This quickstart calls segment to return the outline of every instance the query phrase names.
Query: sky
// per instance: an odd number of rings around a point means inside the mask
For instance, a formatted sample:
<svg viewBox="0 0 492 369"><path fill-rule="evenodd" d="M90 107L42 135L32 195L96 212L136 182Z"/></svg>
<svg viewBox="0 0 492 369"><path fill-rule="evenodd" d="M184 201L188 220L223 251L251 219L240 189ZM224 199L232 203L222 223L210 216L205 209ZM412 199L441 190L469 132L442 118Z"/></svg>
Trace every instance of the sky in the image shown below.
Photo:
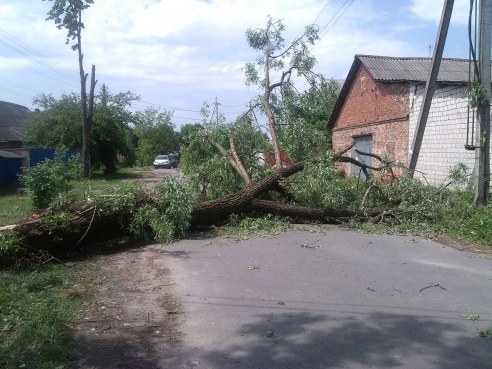
<svg viewBox="0 0 492 369"><path fill-rule="evenodd" d="M310 50L318 61L313 71L338 80L345 79L356 54L410 57L431 57L435 42L444 0L95 0L83 14L84 29L82 35L85 71L90 73L92 64L96 66L97 89L102 88L103 82L112 94L129 91L141 97L140 101L132 103L130 111L139 111L151 106L162 111L174 111L172 121L178 130L182 124L201 122L200 109L207 102L212 108L217 100L219 112L230 122L246 110L250 101L261 92L256 86L246 86L243 67L248 62L254 62L258 55L248 47L245 36L246 29L265 28L267 16L283 20L286 30L284 37L287 42L302 34L306 25L315 24L319 26L321 38ZM65 29L58 30L53 21L45 20L53 2L42 0L0 0L0 100L16 103L34 110L33 97L42 93L59 98L62 93L80 92L78 56L65 42L67 33ZM467 27L469 0L455 0L453 14L443 57L468 58L468 44Z"/></svg>

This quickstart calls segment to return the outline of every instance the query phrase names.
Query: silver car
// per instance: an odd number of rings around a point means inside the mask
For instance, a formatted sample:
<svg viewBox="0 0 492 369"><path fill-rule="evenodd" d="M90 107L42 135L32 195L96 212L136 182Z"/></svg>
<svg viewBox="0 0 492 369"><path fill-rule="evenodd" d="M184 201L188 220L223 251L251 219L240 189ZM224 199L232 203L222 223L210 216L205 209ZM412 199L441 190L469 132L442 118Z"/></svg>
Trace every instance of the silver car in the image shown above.
<svg viewBox="0 0 492 369"><path fill-rule="evenodd" d="M155 169L162 168L171 168L171 161L170 161L168 156L166 155L157 155L155 159L153 164Z"/></svg>

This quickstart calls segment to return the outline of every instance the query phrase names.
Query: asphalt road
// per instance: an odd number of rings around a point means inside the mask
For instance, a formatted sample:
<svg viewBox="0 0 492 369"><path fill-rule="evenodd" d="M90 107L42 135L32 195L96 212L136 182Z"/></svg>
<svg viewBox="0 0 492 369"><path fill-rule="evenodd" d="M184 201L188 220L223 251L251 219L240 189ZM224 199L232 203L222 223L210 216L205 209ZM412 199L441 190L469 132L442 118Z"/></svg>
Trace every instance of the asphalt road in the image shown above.
<svg viewBox="0 0 492 369"><path fill-rule="evenodd" d="M457 250L425 239L408 236L381 236L356 233L341 228L321 232L293 231L271 239L252 239L236 243L228 239L184 240L168 245L153 245L149 247L168 255L176 293L185 312L185 320L180 327L182 335L174 353L174 359L161 364L166 368L228 369L233 368L293 368L460 368L492 368L492 339L477 337L479 330L492 330L492 260L482 255Z"/></svg>

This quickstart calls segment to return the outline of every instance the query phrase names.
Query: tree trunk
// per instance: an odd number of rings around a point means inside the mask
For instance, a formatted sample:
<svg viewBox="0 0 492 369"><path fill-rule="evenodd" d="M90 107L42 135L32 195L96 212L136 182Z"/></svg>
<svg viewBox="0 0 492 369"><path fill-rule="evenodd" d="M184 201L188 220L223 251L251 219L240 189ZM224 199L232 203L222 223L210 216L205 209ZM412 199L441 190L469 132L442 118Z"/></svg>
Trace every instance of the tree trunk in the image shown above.
<svg viewBox="0 0 492 369"><path fill-rule="evenodd" d="M232 213L239 213L247 211L251 205L252 200L262 194L276 189L280 180L288 177L304 169L304 163L297 163L286 168L279 168L273 173L258 181L254 181L233 195L222 198L201 202L197 204L193 213L193 218L192 225L196 225L205 224L210 225L222 220L227 219Z"/></svg>
<svg viewBox="0 0 492 369"><path fill-rule="evenodd" d="M153 196L139 195L133 201L134 205L121 209L103 212L98 209L96 203L91 203L89 207L79 210L63 210L69 219L67 224L50 229L47 221L43 220L43 216L32 214L27 220L12 226L0 227L0 232L12 232L21 238L25 250L31 249L44 250L56 256L65 255L82 246L121 240L128 236L127 226L130 222L135 209L147 204L155 206ZM360 211L328 209L320 209L287 203L257 199L268 191L277 191L282 180L304 169L304 163L296 163L286 168L279 168L273 173L260 180L250 182L247 186L234 194L226 197L197 203L192 213L191 226L212 225L229 218L231 214L254 212L269 213L292 217L300 222L312 222L338 224L353 217L366 220L371 218L378 219L393 215L394 211L390 209L376 209Z"/></svg>

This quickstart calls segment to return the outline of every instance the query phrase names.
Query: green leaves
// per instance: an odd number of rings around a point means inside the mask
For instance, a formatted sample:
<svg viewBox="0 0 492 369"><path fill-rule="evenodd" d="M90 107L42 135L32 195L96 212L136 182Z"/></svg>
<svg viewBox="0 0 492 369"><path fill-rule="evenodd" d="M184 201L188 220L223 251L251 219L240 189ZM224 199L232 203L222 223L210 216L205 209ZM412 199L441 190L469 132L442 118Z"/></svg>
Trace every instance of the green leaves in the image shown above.
<svg viewBox="0 0 492 369"><path fill-rule="evenodd" d="M156 240L160 242L169 242L173 240L176 235L182 235L188 229L194 205L194 200L193 195L188 187L179 183L173 178L165 178L155 186L155 190L149 195L155 200L151 203L146 203L135 209L134 213L129 225L129 229L135 238L147 240ZM139 196L132 196L134 198Z"/></svg>
<svg viewBox="0 0 492 369"><path fill-rule="evenodd" d="M466 315L462 315L463 318L467 320L470 320L475 321L480 320L480 316L476 314L468 314Z"/></svg>
<svg viewBox="0 0 492 369"><path fill-rule="evenodd" d="M484 85L476 81L472 81L471 86L471 88L468 93L470 107L472 108L476 108L486 100L488 92Z"/></svg>
<svg viewBox="0 0 492 369"><path fill-rule="evenodd" d="M242 120L235 123L224 124L213 127L209 126L207 131L196 131L188 137L188 144L181 149L181 155L180 168L188 178L188 182L195 191L200 194L201 199L212 199L229 195L238 190L244 185L243 181L228 162L228 158L223 156L211 142L219 143L231 156L229 136L233 135L237 153L253 179L259 178L269 169L262 166L258 154L264 151L268 144L264 135L253 128L249 121Z"/></svg>
<svg viewBox="0 0 492 369"><path fill-rule="evenodd" d="M492 330L485 330L482 329L478 330L477 336L481 337L486 338L492 339Z"/></svg>
<svg viewBox="0 0 492 369"><path fill-rule="evenodd" d="M255 29L248 28L246 31L246 39L249 47L258 52L258 56L255 63L247 63L244 68L247 85L255 84L262 88L266 88L270 87L270 83L269 72L283 70L287 65L290 70L298 70L302 75L304 71L310 70L314 67L316 60L311 54L307 44L313 44L319 38L317 25L313 25L306 27L303 35L296 39L286 46L283 36L285 29L282 20L275 20L268 15L266 27L263 29L259 28ZM262 69L265 71L265 78L261 79L258 72Z"/></svg>
<svg viewBox="0 0 492 369"><path fill-rule="evenodd" d="M52 7L48 13L48 18L45 20L53 20L59 30L63 28L67 29L67 34L66 45L72 40L76 39L80 34L81 29L85 28L83 22L82 24L80 15L82 11L90 7L94 2L93 0L46 0L53 3ZM78 49L78 42L72 46L73 51Z"/></svg>
<svg viewBox="0 0 492 369"><path fill-rule="evenodd" d="M106 171L116 172L117 154L123 155L129 165L134 163L136 139L129 124L133 122L133 115L128 109L132 101L139 100L138 96L130 92L114 94L109 93L105 85L103 85L100 92L96 97L91 133L91 155L93 162L103 163ZM62 94L60 99L56 100L50 95L40 94L33 99L33 103L44 110L33 115L28 127L26 141L33 146L74 148L82 146L82 125L80 109L80 96L74 93L69 94Z"/></svg>
<svg viewBox="0 0 492 369"><path fill-rule="evenodd" d="M149 107L144 110L135 113L135 126L134 130L135 134L138 138L138 145L136 153L138 164L144 166L151 165L156 155L178 151L178 138L174 131L174 127L171 121L173 112L165 110L161 111L152 107Z"/></svg>
<svg viewBox="0 0 492 369"><path fill-rule="evenodd" d="M28 189L28 194L35 208L47 208L57 195L68 192L72 187L69 181L81 178L82 169L77 156L73 156L66 161L63 160L65 153L59 150L55 154L55 159L47 159L33 167L29 168L28 173L20 178L21 184Z"/></svg>
<svg viewBox="0 0 492 369"><path fill-rule="evenodd" d="M260 266L254 265L250 265L245 268L247 270L256 270L260 269Z"/></svg>

